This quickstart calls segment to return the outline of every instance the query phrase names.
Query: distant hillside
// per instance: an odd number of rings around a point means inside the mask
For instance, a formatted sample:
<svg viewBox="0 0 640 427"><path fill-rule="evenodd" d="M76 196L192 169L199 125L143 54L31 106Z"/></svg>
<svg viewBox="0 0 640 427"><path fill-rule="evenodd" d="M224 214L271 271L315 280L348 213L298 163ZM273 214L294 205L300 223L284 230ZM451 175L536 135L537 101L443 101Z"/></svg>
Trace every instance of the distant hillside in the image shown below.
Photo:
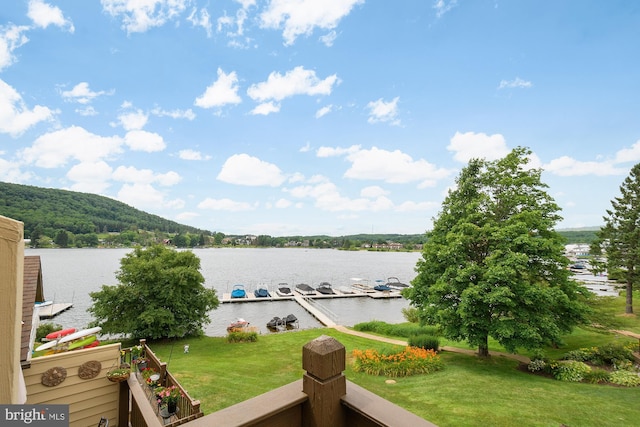
<svg viewBox="0 0 640 427"><path fill-rule="evenodd" d="M58 230L65 230L74 234L82 234L108 232L119 232L134 229L172 233L210 233L193 227L187 226L144 212L118 201L99 195L0 182L0 215L12 218L24 222L24 237L29 238L34 229L39 226L43 233L49 235Z"/></svg>

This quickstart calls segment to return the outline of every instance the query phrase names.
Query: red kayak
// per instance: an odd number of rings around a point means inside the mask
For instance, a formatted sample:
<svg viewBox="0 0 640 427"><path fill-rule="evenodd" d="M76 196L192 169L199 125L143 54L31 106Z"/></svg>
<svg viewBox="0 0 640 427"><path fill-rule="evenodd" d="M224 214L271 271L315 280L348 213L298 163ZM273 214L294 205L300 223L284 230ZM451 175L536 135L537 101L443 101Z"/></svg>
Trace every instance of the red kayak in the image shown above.
<svg viewBox="0 0 640 427"><path fill-rule="evenodd" d="M50 333L44 337L48 340L55 340L75 332L77 328L66 328L68 329L64 329Z"/></svg>
<svg viewBox="0 0 640 427"><path fill-rule="evenodd" d="M101 343L97 340L94 341L87 345L82 347L84 349L92 348L97 346Z"/></svg>

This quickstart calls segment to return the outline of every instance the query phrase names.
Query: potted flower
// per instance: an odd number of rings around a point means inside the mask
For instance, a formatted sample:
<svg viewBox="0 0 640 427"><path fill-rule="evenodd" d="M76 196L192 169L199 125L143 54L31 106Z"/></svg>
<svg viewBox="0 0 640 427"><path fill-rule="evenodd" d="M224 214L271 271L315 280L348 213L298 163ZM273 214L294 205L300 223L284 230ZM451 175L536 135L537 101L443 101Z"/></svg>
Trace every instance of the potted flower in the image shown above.
<svg viewBox="0 0 640 427"><path fill-rule="evenodd" d="M177 404L179 399L182 395L181 390L174 385L173 386L165 387L160 390L156 392L158 399L158 403L160 407L166 407L167 412L171 414L175 413L177 410Z"/></svg>
<svg viewBox="0 0 640 427"><path fill-rule="evenodd" d="M130 368L126 367L118 366L120 367L109 370L106 375L108 380L112 382L119 382L124 381L128 379L130 375Z"/></svg>
<svg viewBox="0 0 640 427"><path fill-rule="evenodd" d="M131 359L132 363L138 367L138 370L141 370L147 367L147 360L144 354L144 349L142 345L132 346L130 350L131 352Z"/></svg>

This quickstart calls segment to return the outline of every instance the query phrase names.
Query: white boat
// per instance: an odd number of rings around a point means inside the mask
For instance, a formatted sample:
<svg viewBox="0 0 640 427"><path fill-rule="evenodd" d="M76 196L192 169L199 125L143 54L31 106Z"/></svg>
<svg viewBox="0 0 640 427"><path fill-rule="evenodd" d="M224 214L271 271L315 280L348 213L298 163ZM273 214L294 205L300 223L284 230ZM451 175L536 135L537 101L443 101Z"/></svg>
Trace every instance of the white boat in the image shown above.
<svg viewBox="0 0 640 427"><path fill-rule="evenodd" d="M401 282L400 281L397 277L389 277L386 282L385 285L393 290L401 290L405 289L409 287L409 285Z"/></svg>
<svg viewBox="0 0 640 427"><path fill-rule="evenodd" d="M276 293L280 296L283 297L289 296L288 297L292 296L292 291L288 284L286 283L279 283L277 287Z"/></svg>

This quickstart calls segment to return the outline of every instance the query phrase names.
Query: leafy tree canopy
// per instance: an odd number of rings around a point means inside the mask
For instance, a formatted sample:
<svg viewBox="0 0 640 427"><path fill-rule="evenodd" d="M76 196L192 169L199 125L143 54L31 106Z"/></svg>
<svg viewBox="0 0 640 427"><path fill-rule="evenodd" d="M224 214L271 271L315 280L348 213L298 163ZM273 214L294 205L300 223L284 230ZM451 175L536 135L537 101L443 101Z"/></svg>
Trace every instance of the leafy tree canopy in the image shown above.
<svg viewBox="0 0 640 427"><path fill-rule="evenodd" d="M611 201L612 207L604 218L606 224L597 234L597 239L591 244L591 252L597 255L606 252L606 268L610 276L617 271L626 283L626 306L625 311L629 314L633 313L633 289L640 279L640 162L632 168L629 175L620 186L620 196L615 198Z"/></svg>
<svg viewBox="0 0 640 427"><path fill-rule="evenodd" d="M560 341L560 336L582 321L588 309L580 297L583 288L570 279L567 259L563 254L563 238L553 229L560 217L557 213L559 208L545 190L547 186L540 181L541 170L527 166L530 150L516 148L504 158L496 161L472 159L457 178L457 188L449 192L424 246L422 256L417 265L417 275L406 293L424 321L441 324L446 338L464 340L477 347L480 356L488 356L488 338L492 337L508 350L514 352L520 347L532 349Z"/></svg>
<svg viewBox="0 0 640 427"><path fill-rule="evenodd" d="M203 325L210 322L208 312L218 307L219 303L215 290L204 288L204 278L200 272L200 259L190 251L176 251L161 245L156 245L147 249L137 248L122 259L120 269L116 276L120 283L112 286L103 285L101 291L89 293L94 303L88 310L97 318L94 324L102 327L104 333L120 333L129 334L134 338L151 338L151 339L180 337L203 334Z"/></svg>

